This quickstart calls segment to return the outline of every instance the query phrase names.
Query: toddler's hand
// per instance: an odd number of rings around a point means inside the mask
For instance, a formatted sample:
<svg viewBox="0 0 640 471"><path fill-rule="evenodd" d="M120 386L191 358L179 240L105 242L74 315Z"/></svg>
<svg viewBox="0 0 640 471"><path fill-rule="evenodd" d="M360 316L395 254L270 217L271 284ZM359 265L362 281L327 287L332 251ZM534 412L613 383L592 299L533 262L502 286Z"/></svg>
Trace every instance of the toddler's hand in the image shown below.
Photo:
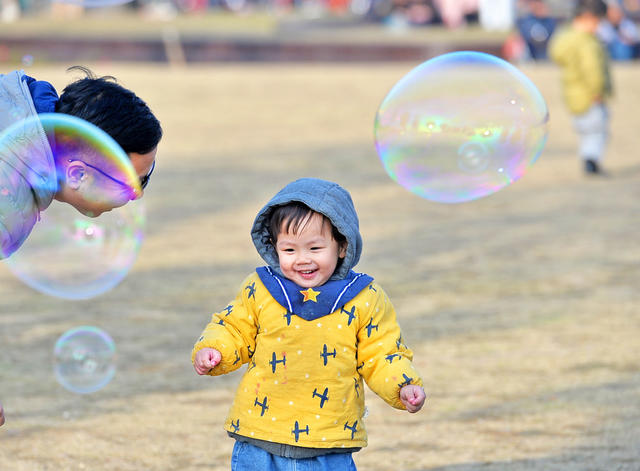
<svg viewBox="0 0 640 471"><path fill-rule="evenodd" d="M405 406L408 412L413 413L419 411L422 407L425 401L426 397L424 390L421 386L413 385L406 385L401 388L400 393L400 400Z"/></svg>
<svg viewBox="0 0 640 471"><path fill-rule="evenodd" d="M221 354L218 350L210 348L203 348L196 353L194 360L194 367L196 372L200 375L206 374L213 368L221 361Z"/></svg>

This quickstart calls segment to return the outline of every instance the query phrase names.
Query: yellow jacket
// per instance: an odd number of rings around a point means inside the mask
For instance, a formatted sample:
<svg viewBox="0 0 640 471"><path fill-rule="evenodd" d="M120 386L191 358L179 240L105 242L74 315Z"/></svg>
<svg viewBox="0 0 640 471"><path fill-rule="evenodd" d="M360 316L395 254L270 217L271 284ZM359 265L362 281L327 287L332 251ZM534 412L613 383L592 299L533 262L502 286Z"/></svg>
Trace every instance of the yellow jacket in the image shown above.
<svg viewBox="0 0 640 471"><path fill-rule="evenodd" d="M405 408L399 399L399 390L406 384L423 384L411 362L413 353L403 344L393 305L379 285L371 283L342 307L325 316L309 321L292 314L275 300L266 288L256 272L245 280L237 297L222 311L214 314L193 348L192 362L198 350L208 347L220 350L223 359L209 374L215 376L235 370L245 363L249 365L240 383L225 425L227 431L252 438L297 446L316 448L363 447L368 443L363 422L364 410L363 377L371 389L392 406L399 409ZM307 291L308 302L312 303L321 290L322 286Z"/></svg>
<svg viewBox="0 0 640 471"><path fill-rule="evenodd" d="M581 114L587 111L594 103L605 100L611 93L608 53L596 35L573 28L568 28L555 34L551 40L549 52L551 59L562 68L562 82L565 101L570 111L575 114Z"/></svg>

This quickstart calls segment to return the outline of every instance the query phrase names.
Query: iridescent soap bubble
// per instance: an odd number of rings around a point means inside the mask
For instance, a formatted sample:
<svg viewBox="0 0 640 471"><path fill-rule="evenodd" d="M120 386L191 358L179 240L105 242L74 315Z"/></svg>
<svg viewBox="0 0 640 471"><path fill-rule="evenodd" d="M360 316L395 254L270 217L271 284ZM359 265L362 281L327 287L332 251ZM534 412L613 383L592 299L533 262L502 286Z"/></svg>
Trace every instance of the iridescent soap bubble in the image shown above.
<svg viewBox="0 0 640 471"><path fill-rule="evenodd" d="M22 57L22 64L27 67L33 66L34 58L32 55L28 54L27 54Z"/></svg>
<svg viewBox="0 0 640 471"><path fill-rule="evenodd" d="M16 123L0 135L0 150L9 150L25 164L32 167L43 175L54 173L41 181L32 176L27 177L34 193L40 195L50 194L54 190L50 187L65 170L60 168L60 162L83 166L89 185L83 192L86 205L79 209L54 200L39 215L40 219L22 245L4 261L11 271L26 284L46 294L68 299L86 299L105 292L117 285L126 275L133 264L141 246L144 226L144 208L140 201L130 201L140 189L139 179L126 154L107 134L83 120L60 114L43 114L38 121L29 119ZM9 175L0 171L0 199L10 200L23 186L24 172L17 170ZM46 166L47 159L41 159L44 147L51 150L50 162L56 162L54 171ZM95 218L103 209L120 206ZM43 147L43 137L50 144Z"/></svg>
<svg viewBox="0 0 640 471"><path fill-rule="evenodd" d="M80 326L67 331L57 340L54 349L54 370L57 381L66 389L75 393L86 394L95 392L107 385L113 377L116 371L115 360L115 345L112 339L105 331L93 326Z"/></svg>
<svg viewBox="0 0 640 471"><path fill-rule="evenodd" d="M10 270L26 284L43 293L65 299L88 299L106 292L114 287L124 279L135 261L143 240L144 208L141 202L134 202L93 219L82 215L69 205L54 201L48 209L41 214L41 221L37 223L32 233L20 249L5 261Z"/></svg>
<svg viewBox="0 0 640 471"><path fill-rule="evenodd" d="M547 139L549 114L545 101L538 89L520 70L503 60L485 53L462 51L442 55L427 61L412 70L393 87L381 104L376 115L374 132L377 151L386 171L392 179L416 195L436 202L457 203L477 199L498 191L519 179L540 155Z"/></svg>

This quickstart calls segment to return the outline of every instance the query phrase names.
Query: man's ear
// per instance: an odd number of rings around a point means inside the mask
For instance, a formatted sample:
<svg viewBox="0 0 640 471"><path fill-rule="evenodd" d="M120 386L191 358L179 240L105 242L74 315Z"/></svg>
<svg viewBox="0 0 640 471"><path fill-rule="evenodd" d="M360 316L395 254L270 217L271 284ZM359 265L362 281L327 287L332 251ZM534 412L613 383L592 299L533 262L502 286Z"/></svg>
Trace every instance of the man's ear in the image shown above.
<svg viewBox="0 0 640 471"><path fill-rule="evenodd" d="M78 190L86 180L87 176L86 167L84 163L80 161L72 161L66 168L65 175L66 179L66 183L68 187L74 190Z"/></svg>

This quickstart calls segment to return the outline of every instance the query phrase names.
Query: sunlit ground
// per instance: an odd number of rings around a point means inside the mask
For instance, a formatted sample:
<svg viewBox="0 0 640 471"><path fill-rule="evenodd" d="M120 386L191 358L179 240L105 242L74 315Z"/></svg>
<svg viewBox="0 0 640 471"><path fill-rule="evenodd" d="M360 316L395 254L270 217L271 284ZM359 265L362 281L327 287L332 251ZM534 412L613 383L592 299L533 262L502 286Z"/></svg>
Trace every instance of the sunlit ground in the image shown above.
<svg viewBox="0 0 640 471"><path fill-rule="evenodd" d="M424 470L636 470L640 437L638 340L640 336L638 214L640 171L637 149L640 68L618 65L613 72L617 91L612 107L612 137L605 165L609 178L586 178L575 155L576 141L560 98L558 70L548 65L522 67L547 99L552 117L548 143L538 162L519 181L492 196L466 204L446 205L420 200L389 179L379 163L373 144L373 120L377 107L392 85L416 64L376 65L304 65L238 64L181 67L89 63L96 73L113 75L144 98L161 119L165 132L154 175L144 199L148 213L147 236L135 266L122 284L100 297L86 301L64 301L33 292L0 266L0 395L8 420L0 430L0 469L15 471L64 470L131 470L184 471L228 469L232 442L221 428L239 376L219 378L197 377L190 364L190 348L211 314L234 296L244 276L261 263L248 235L256 211L283 185L296 177L313 176L337 181L350 190L360 217L365 252L357 269L374 275L394 301L406 341L415 350L415 364L424 377L429 402L416 416L393 410L368 391L370 446L354 456L360 471ZM64 331L79 325L99 326L113 337L117 350L117 372L110 384L92 395L78 396L57 385L52 369L53 343ZM72 77L65 73L66 64L41 66L35 62L26 72L62 88Z"/></svg>

